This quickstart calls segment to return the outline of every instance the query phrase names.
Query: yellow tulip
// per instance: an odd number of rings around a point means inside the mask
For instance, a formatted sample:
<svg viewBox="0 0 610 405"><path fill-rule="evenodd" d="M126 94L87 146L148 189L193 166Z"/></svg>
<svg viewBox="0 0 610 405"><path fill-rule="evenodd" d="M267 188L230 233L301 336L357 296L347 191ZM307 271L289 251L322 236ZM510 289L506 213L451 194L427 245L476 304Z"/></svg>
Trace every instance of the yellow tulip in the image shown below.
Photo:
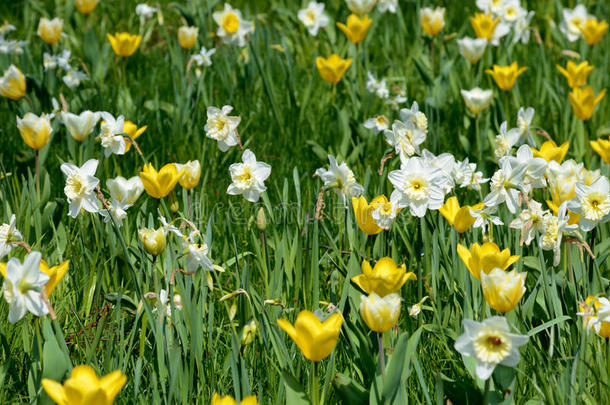
<svg viewBox="0 0 610 405"><path fill-rule="evenodd" d="M518 303L526 291L525 284L527 273L518 273L514 270L509 272L506 272L498 268L495 268L487 274L485 272L481 273L481 284L484 296L490 307L501 313L505 313L513 309Z"/></svg>
<svg viewBox="0 0 610 405"><path fill-rule="evenodd" d="M316 65L320 75L324 80L332 84L336 84L340 81L344 74L351 64L352 60L351 58L345 59L340 58L337 54L333 54L327 59L320 57L316 57Z"/></svg>
<svg viewBox="0 0 610 405"><path fill-rule="evenodd" d="M129 33L125 32L120 32L122 33L117 33L113 36L107 33L107 37L111 44L113 50L116 55L123 57L128 57L132 55L137 49L142 39L142 35L133 35Z"/></svg>
<svg viewBox="0 0 610 405"><path fill-rule="evenodd" d="M591 18L585 22L584 26L580 27L581 32L586 42L591 46L592 46L600 42L608 30L608 23L604 20L598 22L595 18Z"/></svg>
<svg viewBox="0 0 610 405"><path fill-rule="evenodd" d="M607 164L610 164L610 138L607 140L600 138L595 141L590 141L591 146L600 156Z"/></svg>
<svg viewBox="0 0 610 405"><path fill-rule="evenodd" d="M470 22L476 34L477 38L485 38L488 42L492 40L494 33L496 27L500 21L500 17L493 18L491 14L475 13L475 16L470 18Z"/></svg>
<svg viewBox="0 0 610 405"><path fill-rule="evenodd" d="M157 172L155 168L149 163L144 166L143 171L139 173L139 177L141 178L144 188L151 197L159 199L167 196L172 191L182 175L184 170L178 171L174 163L170 163L165 165Z"/></svg>
<svg viewBox="0 0 610 405"><path fill-rule="evenodd" d="M552 140L544 141L539 150L532 148L531 149L535 158L543 158L548 162L552 161L556 161L557 163L561 163L565 157L569 148L569 142L566 142L559 146Z"/></svg>
<svg viewBox="0 0 610 405"><path fill-rule="evenodd" d="M60 39L63 29L63 20L58 18L50 20L44 17L42 17L39 21L38 29L37 33L47 44L51 45L55 43Z"/></svg>
<svg viewBox="0 0 610 405"><path fill-rule="evenodd" d="M119 369L100 378L98 378L93 368L87 365L80 365L73 368L70 378L67 379L63 385L53 380L46 378L42 379L42 385L47 394L59 405L111 405L117 395L126 383L127 378Z"/></svg>
<svg viewBox="0 0 610 405"><path fill-rule="evenodd" d="M48 275L49 279L45 286L45 292L49 297L59 282L65 275L68 270L69 264L69 260L64 261L60 265L49 267L47 261L41 260L40 265L40 271Z"/></svg>
<svg viewBox="0 0 610 405"><path fill-rule="evenodd" d="M362 264L362 274L353 277L352 281L356 284L363 290L369 294L374 292L381 297L397 292L405 284L407 280L416 280L417 278L413 272L406 272L406 265L402 264L399 268L391 257L384 257L377 262L373 269L368 261L364 260Z"/></svg>
<svg viewBox="0 0 610 405"><path fill-rule="evenodd" d="M215 393L212 399L211 405L258 405L257 397L253 395L245 398L238 404L234 398L230 396L226 396L222 397L219 394Z"/></svg>
<svg viewBox="0 0 610 405"><path fill-rule="evenodd" d="M569 100L574 113L578 119L585 121L591 118L593 114L595 106L602 100L607 90L603 89L595 98L594 91L590 86L587 86L582 89L575 87L569 95Z"/></svg>
<svg viewBox="0 0 610 405"><path fill-rule="evenodd" d="M387 295L382 298L373 292L368 297L364 295L361 296L360 313L367 326L372 330L379 333L383 333L389 330L395 326L399 318L401 306L401 300L399 295L395 293Z"/></svg>
<svg viewBox="0 0 610 405"><path fill-rule="evenodd" d="M464 233L474 224L475 218L470 213L470 209L475 210L484 208L484 204L480 203L473 206L467 206L460 207L457 197L451 196L439 210L445 219L455 228L458 233Z"/></svg>
<svg viewBox="0 0 610 405"><path fill-rule="evenodd" d="M588 296L585 301L587 308L579 302L579 311L585 314L585 322L588 323L594 315L595 317L601 306L601 304L596 296ZM610 338L610 322L602 321L600 327L598 331L592 328L600 337L608 339Z"/></svg>
<svg viewBox="0 0 610 405"><path fill-rule="evenodd" d="M428 35L432 37L438 35L443 28L445 24L445 9L441 7L437 7L436 9L426 8L420 9L420 21L423 31Z"/></svg>
<svg viewBox="0 0 610 405"><path fill-rule="evenodd" d="M576 183L564 183L559 180L555 182L550 182L548 189L552 200L547 200L546 202L548 207L553 211L554 215L557 215L559 208L563 202L568 201L575 197L576 197L575 187ZM569 225L578 224L580 219L580 214L568 210L569 219L568 222Z"/></svg>
<svg viewBox="0 0 610 405"><path fill-rule="evenodd" d="M277 321L279 326L286 332L297 345L304 356L311 361L318 362L330 355L337 342L342 324L343 318L341 314L335 313L322 322L318 318L315 314L306 310L302 310L298 315L294 325L290 324L287 320L281 319Z"/></svg>
<svg viewBox="0 0 610 405"><path fill-rule="evenodd" d="M511 255L508 248L501 251L495 243L491 242L486 242L481 245L475 243L471 246L470 250L459 243L457 249L458 254L470 272L476 279L481 280L480 275L482 271L487 274L496 267L505 270L521 257L517 255Z"/></svg>
<svg viewBox="0 0 610 405"><path fill-rule="evenodd" d="M84 14L88 14L94 11L94 10L99 2L99 0L75 0L74 2L75 6L80 13Z"/></svg>
<svg viewBox="0 0 610 405"><path fill-rule="evenodd" d="M5 70L3 75L0 79L0 96L11 99L16 101L24 97L26 93L26 83L25 78L23 74L18 68L11 64L8 69L9 70Z"/></svg>
<svg viewBox="0 0 610 405"><path fill-rule="evenodd" d="M517 62L513 62L511 65L505 66L494 65L493 70L489 69L484 70L486 73L492 76L495 82L500 89L507 91L512 89L518 76L520 75L528 69L528 67L523 67L519 68Z"/></svg>
<svg viewBox="0 0 610 405"><path fill-rule="evenodd" d="M166 239L165 234L163 228L158 228L157 230L145 228L138 230L138 236L140 240L143 244L146 251L150 254L154 256L158 256L164 251L166 244Z"/></svg>
<svg viewBox="0 0 610 405"><path fill-rule="evenodd" d="M342 23L336 23L339 28L344 32L346 36L349 41L355 44L362 42L365 38L369 28L373 21L366 14L361 18L357 15L352 13L348 16L347 21L347 25Z"/></svg>
<svg viewBox="0 0 610 405"><path fill-rule="evenodd" d="M198 33L198 28L196 27L183 26L178 29L177 35L178 37L178 42L183 49L191 49L195 44L197 39Z"/></svg>
<svg viewBox="0 0 610 405"><path fill-rule="evenodd" d="M379 204L383 204L388 202L386 195L380 195L372 200L370 205L363 196L357 197L352 197L352 204L356 221L360 229L369 236L377 234L381 232L383 228L380 228L372 217L372 212L378 208Z"/></svg>
<svg viewBox="0 0 610 405"><path fill-rule="evenodd" d="M559 65L556 65L556 68L567 78L568 82L568 86L572 88L585 86L587 81L588 76L594 68L594 66L589 65L588 61L585 61L577 65L572 61L568 61L565 69Z"/></svg>
<svg viewBox="0 0 610 405"><path fill-rule="evenodd" d="M147 127L146 125L139 128L131 121L128 120L124 122L123 132L128 135L131 139L135 140L146 131ZM132 146L131 142L127 141L126 143L125 152L126 153L130 150Z"/></svg>
<svg viewBox="0 0 610 405"><path fill-rule="evenodd" d="M201 173L201 168L198 160L190 161L183 165L177 165L178 171L182 171L183 173L179 180L179 184L185 189L189 190L197 186L199 182Z"/></svg>
<svg viewBox="0 0 610 405"><path fill-rule="evenodd" d="M17 117L17 126L21 136L25 143L34 150L38 151L45 147L50 140L50 136L52 129L50 122L50 118L47 114L43 114L39 117L32 113L28 112L21 118Z"/></svg>

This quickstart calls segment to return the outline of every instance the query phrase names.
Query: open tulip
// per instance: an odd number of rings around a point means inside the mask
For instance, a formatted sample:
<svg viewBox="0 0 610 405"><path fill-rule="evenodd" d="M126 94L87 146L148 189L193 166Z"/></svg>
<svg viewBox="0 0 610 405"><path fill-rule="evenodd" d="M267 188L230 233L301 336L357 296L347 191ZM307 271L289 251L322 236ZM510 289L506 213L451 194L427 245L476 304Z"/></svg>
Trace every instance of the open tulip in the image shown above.
<svg viewBox="0 0 610 405"><path fill-rule="evenodd" d="M80 13L84 14L88 14L94 11L94 10L99 2L99 0L75 0L74 2L75 6Z"/></svg>
<svg viewBox="0 0 610 405"><path fill-rule="evenodd" d="M351 58L345 59L340 58L337 54L333 54L326 59L322 57L316 57L316 65L320 75L324 80L332 84L336 84L340 81L344 74L351 64L352 60Z"/></svg>
<svg viewBox="0 0 610 405"><path fill-rule="evenodd" d="M556 68L567 78L569 87L573 88L585 86L587 81L588 76L594 68L593 66L589 65L588 61L585 61L577 65L572 61L568 61L565 69L559 65L556 65Z"/></svg>
<svg viewBox="0 0 610 405"><path fill-rule="evenodd" d="M294 326L284 319L279 319L278 324L291 338L297 345L304 356L311 361L318 362L330 355L337 342L342 324L343 320L342 314L334 313L323 322L313 313L304 309L298 315L295 321Z"/></svg>
<svg viewBox="0 0 610 405"><path fill-rule="evenodd" d="M445 24L445 9L440 7L435 8L437 9L426 8L420 9L420 21L423 31L428 35L432 37L438 35L443 28Z"/></svg>
<svg viewBox="0 0 610 405"><path fill-rule="evenodd" d="M598 21L594 18L589 18L580 29L583 36L586 42L591 46L592 46L600 42L608 30L609 26L606 20Z"/></svg>
<svg viewBox="0 0 610 405"><path fill-rule="evenodd" d="M73 368L70 378L67 379L63 385L53 380L46 378L42 379L42 385L47 394L59 405L89 405L93 404L104 405L111 405L117 395L126 383L127 378L119 369L102 377L98 378L93 368L87 365L80 365Z"/></svg>
<svg viewBox="0 0 610 405"><path fill-rule="evenodd" d="M78 115L68 112L62 113L62 120L69 134L77 141L83 141L94 129L100 117L98 113L87 110Z"/></svg>
<svg viewBox="0 0 610 405"><path fill-rule="evenodd" d="M476 279L480 280L481 271L487 274L495 268L499 268L504 271L521 257L517 255L511 255L508 248L501 251L499 247L494 242L486 242L481 245L474 243L470 249L458 243L457 250L458 254L470 272Z"/></svg>
<svg viewBox="0 0 610 405"><path fill-rule="evenodd" d="M107 37L111 44L113 50L116 55L123 57L128 57L132 55L137 49L142 39L142 35L133 35L129 33L125 32L115 33L115 35L107 34Z"/></svg>
<svg viewBox="0 0 610 405"><path fill-rule="evenodd" d="M451 196L439 210L443 216L455 229L459 233L464 233L474 224L475 218L471 216L470 210L476 210L484 208L484 204L482 202L471 207L467 205L461 207L456 196Z"/></svg>
<svg viewBox="0 0 610 405"><path fill-rule="evenodd" d="M177 37L178 35L178 41L180 45L183 49L191 49L195 44L197 39L198 33L198 28L196 27L183 26L178 29Z"/></svg>
<svg viewBox="0 0 610 405"><path fill-rule="evenodd" d="M55 43L60 39L63 29L63 20L58 18L50 20L44 17L42 17L39 22L37 34L48 44L51 45Z"/></svg>
<svg viewBox="0 0 610 405"><path fill-rule="evenodd" d="M372 330L379 333L383 333L389 330L395 326L399 318L401 306L401 300L399 295L395 293L380 297L373 292L368 297L364 295L361 296L360 313L367 326Z"/></svg>
<svg viewBox="0 0 610 405"><path fill-rule="evenodd" d="M50 122L50 118L47 114L43 114L39 117L32 113L28 112L23 118L16 117L18 130L22 138L26 144L34 150L38 151L45 147L50 140L50 136L52 129Z"/></svg>
<svg viewBox="0 0 610 405"><path fill-rule="evenodd" d="M600 156L606 164L610 164L610 138L606 140L600 138L595 141L590 141L591 146Z"/></svg>
<svg viewBox="0 0 610 405"><path fill-rule="evenodd" d="M146 131L147 127L146 125L138 128L136 124L131 121L125 120L123 128L123 132L129 136L133 140L135 140ZM125 154L130 150L132 146L132 142L126 142L125 147Z"/></svg>
<svg viewBox="0 0 610 405"><path fill-rule="evenodd" d="M481 273L481 284L484 296L490 307L501 313L505 313L513 309L519 302L526 290L525 285L525 280L528 273L518 273L514 270L509 272L506 272L498 268L494 268L487 274L484 272Z"/></svg>
<svg viewBox="0 0 610 405"><path fill-rule="evenodd" d="M219 394L215 393L212 399L211 405L258 405L258 402L256 396L252 395L244 398L239 404L234 398L228 395L228 396L221 397Z"/></svg>
<svg viewBox="0 0 610 405"><path fill-rule="evenodd" d="M145 190L151 197L159 199L167 196L172 191L182 175L184 171L178 171L174 163L170 163L165 165L157 172L155 168L149 163L144 166L143 170L139 175L142 181Z"/></svg>
<svg viewBox="0 0 610 405"><path fill-rule="evenodd" d="M475 16L470 18L470 21L473 28L477 37L478 38L485 38L488 42L492 40L494 35L495 30L500 21L500 17L493 18L492 14L476 13L475 12Z"/></svg>
<svg viewBox="0 0 610 405"><path fill-rule="evenodd" d="M355 44L362 42L365 38L372 21L366 14L361 18L355 14L350 14L347 19L347 24L337 23L337 26L344 32L346 36L349 41Z"/></svg>
<svg viewBox="0 0 610 405"><path fill-rule="evenodd" d="M373 269L368 261L364 260L362 264L362 271L363 273L352 278L352 281L356 284L363 290L369 294L374 292L381 297L397 292L404 285L407 280L416 280L416 275L412 272L406 272L406 265L402 264L399 268L391 257L384 257L377 262Z"/></svg>
<svg viewBox="0 0 610 405"><path fill-rule="evenodd" d="M17 101L24 97L26 93L26 83L25 78L22 72L16 67L14 65L10 65L8 70L4 71L3 75L0 79L0 96L11 99Z"/></svg>
<svg viewBox="0 0 610 405"><path fill-rule="evenodd" d="M383 230L377 224L375 220L372 216L372 212L381 204L387 203L388 199L385 195L381 195L374 198L369 204L363 196L357 197L352 197L352 202L356 221L360 229L369 236L380 233Z"/></svg>
<svg viewBox="0 0 610 405"><path fill-rule="evenodd" d="M517 62L513 62L511 65L505 66L494 65L493 69L486 69L485 72L491 75L499 88L503 90L508 91L512 89L518 76L520 75L528 69L527 67L523 67L519 68Z"/></svg>
<svg viewBox="0 0 610 405"><path fill-rule="evenodd" d="M468 109L474 114L478 114L489 106L490 102L493 97L493 92L490 90L483 90L477 87L476 87L469 91L465 90L461 90L461 94Z"/></svg>
<svg viewBox="0 0 610 405"><path fill-rule="evenodd" d="M50 280L45 284L45 291L48 297L53 291L58 284L68 271L69 263L69 259L56 266L49 266L47 262L41 259L40 266L40 271L48 275Z"/></svg>
<svg viewBox="0 0 610 405"><path fill-rule="evenodd" d="M568 96L574 113L578 119L585 121L591 118L593 114L595 106L602 100L607 90L603 89L596 97L594 94L594 90L589 86L582 88L574 88Z"/></svg>
<svg viewBox="0 0 610 405"><path fill-rule="evenodd" d="M539 150L531 148L534 158L543 158L548 162L552 161L556 161L557 163L561 163L565 157L569 148L569 142L566 142L559 146L552 140L544 141Z"/></svg>
<svg viewBox="0 0 610 405"><path fill-rule="evenodd" d="M165 248L166 244L166 239L165 234L163 228L153 229L144 228L139 230L138 231L138 236L140 240L143 244L147 252L153 256L157 256L163 252Z"/></svg>

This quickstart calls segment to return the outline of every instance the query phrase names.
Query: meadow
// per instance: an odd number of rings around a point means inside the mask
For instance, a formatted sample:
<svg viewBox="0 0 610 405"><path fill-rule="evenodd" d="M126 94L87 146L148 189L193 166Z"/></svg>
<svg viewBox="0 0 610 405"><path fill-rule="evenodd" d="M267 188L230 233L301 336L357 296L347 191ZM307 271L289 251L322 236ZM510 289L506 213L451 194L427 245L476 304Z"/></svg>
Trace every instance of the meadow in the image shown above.
<svg viewBox="0 0 610 405"><path fill-rule="evenodd" d="M125 0L19 0L0 3L0 131L0 403L63 404L482 404L610 404L610 104L605 93L610 81L609 3L605 1L534 0L338 0L326 1L259 0L148 2Z"/></svg>

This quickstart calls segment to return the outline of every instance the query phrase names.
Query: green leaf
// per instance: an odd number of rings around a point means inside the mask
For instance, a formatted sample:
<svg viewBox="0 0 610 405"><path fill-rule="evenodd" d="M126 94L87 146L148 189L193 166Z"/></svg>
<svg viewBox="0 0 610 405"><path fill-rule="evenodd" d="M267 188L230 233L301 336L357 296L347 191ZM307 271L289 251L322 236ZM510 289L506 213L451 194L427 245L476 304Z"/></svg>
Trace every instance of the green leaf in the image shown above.
<svg viewBox="0 0 610 405"><path fill-rule="evenodd" d="M391 402L396 394L397 390L400 385L401 378L404 366L407 359L406 356L409 338L408 333L403 333L399 338L392 356L386 368L386 374L383 386L382 394L384 399L389 402ZM416 333L421 333L421 328Z"/></svg>
<svg viewBox="0 0 610 405"><path fill-rule="evenodd" d="M333 380L333 384L337 393L344 404L351 404L356 405L360 404L364 405L368 404L369 394L367 390L349 377L338 372Z"/></svg>
<svg viewBox="0 0 610 405"><path fill-rule="evenodd" d="M282 376L284 380L286 391L286 403L293 405L310 405L310 402L303 388L300 384L287 370L282 371Z"/></svg>

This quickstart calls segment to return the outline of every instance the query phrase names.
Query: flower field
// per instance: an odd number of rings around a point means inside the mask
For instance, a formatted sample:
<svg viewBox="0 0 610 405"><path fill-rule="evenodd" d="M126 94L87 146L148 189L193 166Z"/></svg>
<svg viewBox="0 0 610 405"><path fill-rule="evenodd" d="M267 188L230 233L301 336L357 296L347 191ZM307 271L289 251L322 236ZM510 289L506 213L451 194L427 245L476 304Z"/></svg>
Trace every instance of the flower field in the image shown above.
<svg viewBox="0 0 610 405"><path fill-rule="evenodd" d="M0 403L5 404L350 404L609 404L610 400L610 107L606 93L610 80L609 2L599 1L551 0L437 0L231 1L31 0L1 2L0 14Z"/></svg>

